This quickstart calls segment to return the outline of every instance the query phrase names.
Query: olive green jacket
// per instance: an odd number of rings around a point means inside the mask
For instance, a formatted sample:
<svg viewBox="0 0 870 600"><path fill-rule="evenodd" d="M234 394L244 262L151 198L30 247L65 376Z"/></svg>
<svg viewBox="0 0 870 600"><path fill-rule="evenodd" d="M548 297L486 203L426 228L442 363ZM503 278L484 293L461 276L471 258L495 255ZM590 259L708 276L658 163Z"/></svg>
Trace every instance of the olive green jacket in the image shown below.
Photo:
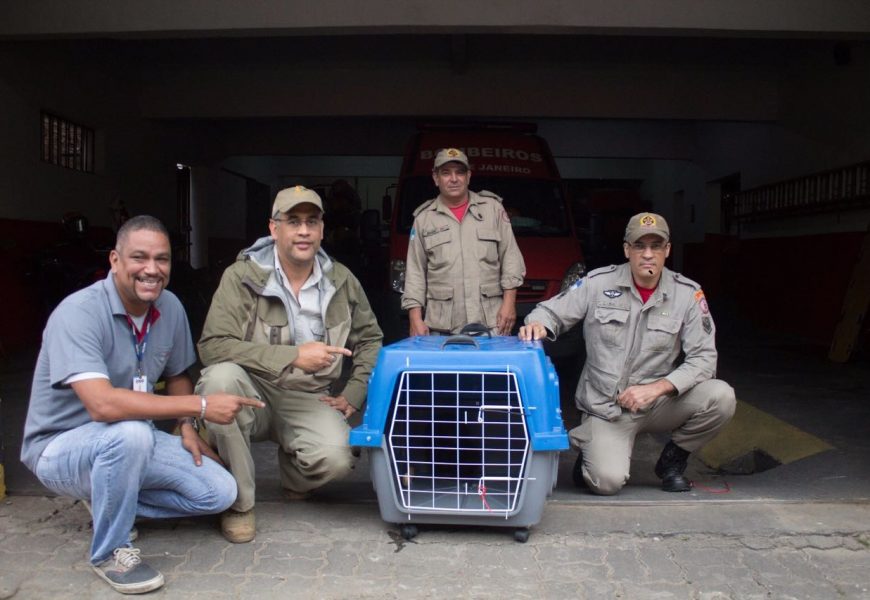
<svg viewBox="0 0 870 600"><path fill-rule="evenodd" d="M353 353L349 377L342 390L333 389L342 372L342 360L316 373L307 373L290 365L298 356L286 298L274 269L274 241L269 237L264 237L239 254L235 263L226 269L212 302L198 347L202 362L207 366L221 362L232 362L264 380L284 389L344 396L351 405L360 410L365 401L368 381L382 343L383 335L360 283L346 267L331 260L321 249L316 256L323 273L321 282L322 314L325 331L324 342L329 345L349 348Z"/></svg>

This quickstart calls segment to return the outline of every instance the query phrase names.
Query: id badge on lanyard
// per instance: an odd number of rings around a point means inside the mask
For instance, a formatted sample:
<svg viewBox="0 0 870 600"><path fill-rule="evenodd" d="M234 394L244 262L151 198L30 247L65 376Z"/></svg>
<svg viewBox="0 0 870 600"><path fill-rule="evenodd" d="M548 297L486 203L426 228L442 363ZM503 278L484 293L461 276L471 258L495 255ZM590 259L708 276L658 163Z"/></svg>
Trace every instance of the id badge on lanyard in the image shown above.
<svg viewBox="0 0 870 600"><path fill-rule="evenodd" d="M148 383L147 376L143 371L143 362L151 325L151 309L150 307L144 323L145 330L141 342L139 342L135 325L129 315L126 317L130 326L135 355L137 360L137 373L133 378L132 387L133 391L142 392L148 392Z"/></svg>
<svg viewBox="0 0 870 600"><path fill-rule="evenodd" d="M142 392L148 392L147 381L147 375L138 375L133 377L133 391Z"/></svg>

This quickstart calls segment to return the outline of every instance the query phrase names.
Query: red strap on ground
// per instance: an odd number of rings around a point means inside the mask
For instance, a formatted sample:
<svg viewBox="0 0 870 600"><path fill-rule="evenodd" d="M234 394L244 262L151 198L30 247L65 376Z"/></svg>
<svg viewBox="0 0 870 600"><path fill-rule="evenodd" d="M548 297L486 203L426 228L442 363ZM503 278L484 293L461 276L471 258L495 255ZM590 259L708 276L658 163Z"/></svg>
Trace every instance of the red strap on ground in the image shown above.
<svg viewBox="0 0 870 600"><path fill-rule="evenodd" d="M723 488L712 488L696 482L694 481L689 481L692 488L709 493L718 494L730 493L731 489L730 484L726 481L722 481Z"/></svg>

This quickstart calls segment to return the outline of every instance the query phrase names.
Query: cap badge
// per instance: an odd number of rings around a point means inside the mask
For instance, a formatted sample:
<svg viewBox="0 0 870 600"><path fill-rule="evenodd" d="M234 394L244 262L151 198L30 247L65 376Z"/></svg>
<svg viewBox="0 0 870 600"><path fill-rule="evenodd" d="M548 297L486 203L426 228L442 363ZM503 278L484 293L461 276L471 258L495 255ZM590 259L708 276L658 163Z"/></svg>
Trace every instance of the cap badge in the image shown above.
<svg viewBox="0 0 870 600"><path fill-rule="evenodd" d="M654 216L647 214L640 218L639 222L641 227L656 227L656 220Z"/></svg>

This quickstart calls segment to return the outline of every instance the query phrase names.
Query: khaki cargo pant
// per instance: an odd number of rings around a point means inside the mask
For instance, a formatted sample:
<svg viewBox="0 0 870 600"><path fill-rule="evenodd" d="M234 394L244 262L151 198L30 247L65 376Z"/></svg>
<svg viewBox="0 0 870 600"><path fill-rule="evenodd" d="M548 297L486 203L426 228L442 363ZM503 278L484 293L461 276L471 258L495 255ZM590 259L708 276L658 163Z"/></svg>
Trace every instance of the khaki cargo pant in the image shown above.
<svg viewBox="0 0 870 600"><path fill-rule="evenodd" d="M249 373L234 363L219 363L204 369L196 387L196 393L201 394L224 392L259 399L267 405L261 409L244 407L237 415L234 423L227 425L207 423L208 439L232 473L238 485L238 496L231 509L245 512L255 505L255 467L250 448L251 442L270 440L278 444L278 458L281 483L284 488L296 493L303 493L317 488L332 480L346 476L353 466L353 460L348 442L349 428L343 416L338 411L318 400L324 394L292 391L279 388Z"/></svg>
<svg viewBox="0 0 870 600"><path fill-rule="evenodd" d="M671 432L673 442L686 451L694 452L713 439L720 430L733 416L736 406L734 389L722 380L711 379L700 383L680 396L667 396L657 399L646 412L632 414L626 410L615 421L609 421L584 413L581 425L571 430L569 436L572 447L583 454L583 477L592 492L603 495L614 495L628 482L631 456L636 435L645 432Z"/></svg>

